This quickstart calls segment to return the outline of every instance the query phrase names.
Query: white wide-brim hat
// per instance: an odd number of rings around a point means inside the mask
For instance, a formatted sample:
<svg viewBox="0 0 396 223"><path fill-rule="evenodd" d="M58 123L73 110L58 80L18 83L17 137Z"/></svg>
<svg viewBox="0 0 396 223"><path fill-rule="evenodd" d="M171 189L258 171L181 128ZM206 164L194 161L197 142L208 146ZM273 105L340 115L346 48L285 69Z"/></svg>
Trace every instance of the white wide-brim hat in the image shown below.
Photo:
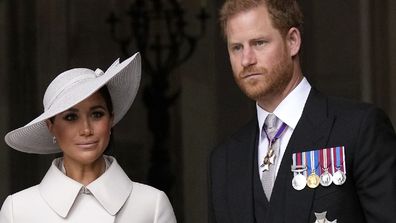
<svg viewBox="0 0 396 223"><path fill-rule="evenodd" d="M6 134L5 141L10 147L22 152L40 154L48 154L62 152L57 144L53 143L52 136L46 124L46 120L72 107L90 96L106 84L112 100L114 118L113 121L113 126L126 114L135 99L141 79L141 61L140 54L136 53L131 57L121 63L117 60L104 72L99 69L95 71L84 68L77 68L66 71L58 75L50 84L45 92L43 101L44 111L41 115L23 127L14 130Z"/></svg>

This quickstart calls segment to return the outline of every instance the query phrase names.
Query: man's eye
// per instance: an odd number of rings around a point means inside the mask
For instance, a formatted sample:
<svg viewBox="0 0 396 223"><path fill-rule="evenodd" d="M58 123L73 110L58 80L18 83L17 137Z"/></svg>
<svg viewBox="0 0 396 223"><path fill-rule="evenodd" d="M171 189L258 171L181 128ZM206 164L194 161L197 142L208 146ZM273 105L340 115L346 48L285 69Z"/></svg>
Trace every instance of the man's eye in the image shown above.
<svg viewBox="0 0 396 223"><path fill-rule="evenodd" d="M237 46L233 46L232 49L234 51L238 51L242 49L242 46L240 45L235 45Z"/></svg>
<svg viewBox="0 0 396 223"><path fill-rule="evenodd" d="M238 44L234 44L236 45L231 45L230 48L232 52L236 52L242 50L243 46Z"/></svg>
<svg viewBox="0 0 396 223"><path fill-rule="evenodd" d="M65 115L63 119L67 121L72 121L77 120L78 116L75 114L69 114Z"/></svg>
<svg viewBox="0 0 396 223"><path fill-rule="evenodd" d="M263 40L259 40L255 41L255 43L256 46L261 46L265 44L265 41Z"/></svg>

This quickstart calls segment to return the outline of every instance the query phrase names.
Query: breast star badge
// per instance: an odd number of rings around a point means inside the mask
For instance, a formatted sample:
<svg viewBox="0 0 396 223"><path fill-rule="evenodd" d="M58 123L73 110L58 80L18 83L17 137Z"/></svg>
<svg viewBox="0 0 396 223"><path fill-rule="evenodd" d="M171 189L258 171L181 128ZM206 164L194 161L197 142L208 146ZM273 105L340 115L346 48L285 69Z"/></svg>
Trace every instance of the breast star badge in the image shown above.
<svg viewBox="0 0 396 223"><path fill-rule="evenodd" d="M313 223L337 223L337 220L336 219L332 221L327 220L326 217L327 211L319 213L315 213L316 219L317 220Z"/></svg>

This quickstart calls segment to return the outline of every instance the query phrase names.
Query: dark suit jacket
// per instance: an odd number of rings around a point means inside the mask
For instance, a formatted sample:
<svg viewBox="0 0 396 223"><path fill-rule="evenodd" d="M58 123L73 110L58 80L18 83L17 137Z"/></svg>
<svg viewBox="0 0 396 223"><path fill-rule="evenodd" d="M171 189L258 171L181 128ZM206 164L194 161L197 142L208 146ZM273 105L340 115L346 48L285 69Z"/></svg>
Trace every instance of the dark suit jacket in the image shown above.
<svg viewBox="0 0 396 223"><path fill-rule="evenodd" d="M337 219L338 223L367 222L371 223L396 222L396 139L392 125L386 115L380 110L368 104L350 102L345 100L326 97L312 88L301 117L291 137L282 160L269 205L269 222L304 223L312 223L316 221L315 213L327 211L327 219L331 221ZM256 137L259 131L256 118L249 123L212 152L210 160L209 175L209 221L221 223L249 223L254 222L253 177L260 177L254 173L253 168L257 168L257 161L254 157L254 152L257 148ZM333 185L326 187L320 186L314 189L307 187L301 191L294 190L291 183L293 175L291 171L292 153L345 145L345 153L347 173L347 180L342 186Z"/></svg>

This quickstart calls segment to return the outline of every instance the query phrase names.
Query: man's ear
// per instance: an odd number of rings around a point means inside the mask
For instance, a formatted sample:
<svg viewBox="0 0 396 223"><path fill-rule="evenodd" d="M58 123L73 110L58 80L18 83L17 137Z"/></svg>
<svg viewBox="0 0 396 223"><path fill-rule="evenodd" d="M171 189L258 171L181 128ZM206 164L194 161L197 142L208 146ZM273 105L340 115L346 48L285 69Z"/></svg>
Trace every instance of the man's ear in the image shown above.
<svg viewBox="0 0 396 223"><path fill-rule="evenodd" d="M286 36L286 40L288 47L291 58L292 57L296 56L299 52L301 44L301 36L300 32L297 28L293 27L291 28L290 28Z"/></svg>

